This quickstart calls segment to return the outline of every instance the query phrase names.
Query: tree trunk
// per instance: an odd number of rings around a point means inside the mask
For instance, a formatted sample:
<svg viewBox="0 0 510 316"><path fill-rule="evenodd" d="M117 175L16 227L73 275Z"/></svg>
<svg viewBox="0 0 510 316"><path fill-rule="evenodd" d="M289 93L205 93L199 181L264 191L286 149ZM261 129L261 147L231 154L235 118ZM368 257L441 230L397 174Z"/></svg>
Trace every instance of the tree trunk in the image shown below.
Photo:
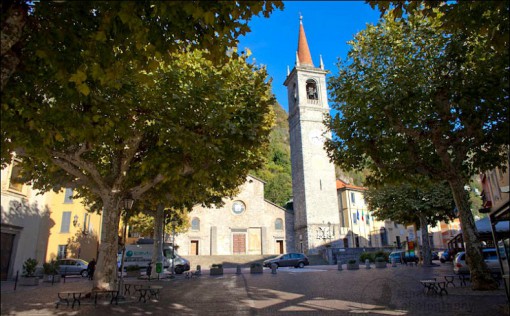
<svg viewBox="0 0 510 316"><path fill-rule="evenodd" d="M423 213L418 213L418 215L420 223L420 227L422 243L421 256L422 262L424 266L431 266L432 262L431 249L428 236L428 221L426 217Z"/></svg>
<svg viewBox="0 0 510 316"><path fill-rule="evenodd" d="M102 225L100 238L101 242L99 250L99 255L97 261L93 287L99 289L105 289L112 290L116 289L117 277L117 265L118 243L118 232L120 216L120 212L118 210L118 198L110 195L106 198L103 198L103 204Z"/></svg>
<svg viewBox="0 0 510 316"><path fill-rule="evenodd" d="M487 266L483 259L481 248L481 244L469 203L468 196L464 188L465 183L460 179L450 179L448 181L452 191L456 206L458 210L461 227L466 250L466 261L469 267L471 275L472 289L475 290L494 290L498 288L497 282L493 279Z"/></svg>
<svg viewBox="0 0 510 316"><path fill-rule="evenodd" d="M162 256L163 254L163 239L162 234L163 236L164 214L164 205L159 203L156 213L154 217L154 241L152 257L153 269L152 268L151 278L157 278L158 275L156 269L156 263L161 262L162 264L163 260Z"/></svg>

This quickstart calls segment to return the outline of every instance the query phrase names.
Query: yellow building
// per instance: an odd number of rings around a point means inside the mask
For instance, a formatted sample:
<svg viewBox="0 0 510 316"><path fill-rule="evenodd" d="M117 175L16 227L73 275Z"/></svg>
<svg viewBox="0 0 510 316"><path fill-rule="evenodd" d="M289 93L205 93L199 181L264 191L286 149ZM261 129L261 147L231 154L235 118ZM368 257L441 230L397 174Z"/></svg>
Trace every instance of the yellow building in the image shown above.
<svg viewBox="0 0 510 316"><path fill-rule="evenodd" d="M80 258L89 262L93 258L97 259L99 246L101 225L101 215L87 212L86 208L82 203L82 199L72 199L73 191L71 188L67 188L59 193L48 192L48 207L50 211L50 216L54 223L49 232L48 245L46 255L46 261L57 258Z"/></svg>

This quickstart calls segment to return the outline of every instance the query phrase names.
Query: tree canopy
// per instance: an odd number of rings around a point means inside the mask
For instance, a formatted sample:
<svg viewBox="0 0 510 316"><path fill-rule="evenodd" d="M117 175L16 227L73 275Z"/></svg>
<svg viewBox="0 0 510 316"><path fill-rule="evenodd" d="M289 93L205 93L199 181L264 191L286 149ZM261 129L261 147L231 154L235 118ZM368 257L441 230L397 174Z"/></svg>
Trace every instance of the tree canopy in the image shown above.
<svg viewBox="0 0 510 316"><path fill-rule="evenodd" d="M23 42L22 63L4 88L2 100L2 163L8 162L13 151L22 158L23 178L42 191L73 186L80 196L88 197L103 213L103 224L95 287L110 288L115 284L117 241L122 198L131 197L139 201L149 190L166 191L174 203L180 204L184 199L201 203L199 191L209 192L208 197L231 192L245 180L248 171L260 166L273 121L272 105L275 101L271 93L266 70L246 61L247 55L230 50L238 35L247 31L245 24L253 14L269 14L273 9L273 2L253 2L247 7L235 2L81 2L70 4L55 2L37 2L32 17L35 27ZM168 197L161 195L161 201L166 202Z"/></svg>
<svg viewBox="0 0 510 316"><path fill-rule="evenodd" d="M372 211L374 216L381 220L389 220L406 225L411 224L415 224L417 229L421 229L423 251L422 249L423 262L428 265L432 264L431 251L428 236L428 225L435 226L439 220L447 222L455 216L453 211L454 207L454 203L450 188L446 182L432 183L425 180L420 181L420 185L414 185L408 182L404 182L397 184L393 184L383 185L379 187L371 187L365 193L365 198L369 207Z"/></svg>
<svg viewBox="0 0 510 316"><path fill-rule="evenodd" d="M470 177L479 171L501 166L506 159L509 142L508 107L508 52L497 52L484 49L490 39L487 34L466 34L459 30L448 32L442 28L441 15L427 17L417 13L399 21L387 16L376 25L370 25L350 42L351 48L346 62L339 63L339 74L330 80L334 102L333 108L340 112L326 122L337 137L327 142L328 151L338 165L346 170L371 170L367 180L369 184L397 181L410 175L421 174L437 181L448 180L458 211L469 257L474 289L492 288L494 284L481 257L480 244L464 186L469 182Z"/></svg>

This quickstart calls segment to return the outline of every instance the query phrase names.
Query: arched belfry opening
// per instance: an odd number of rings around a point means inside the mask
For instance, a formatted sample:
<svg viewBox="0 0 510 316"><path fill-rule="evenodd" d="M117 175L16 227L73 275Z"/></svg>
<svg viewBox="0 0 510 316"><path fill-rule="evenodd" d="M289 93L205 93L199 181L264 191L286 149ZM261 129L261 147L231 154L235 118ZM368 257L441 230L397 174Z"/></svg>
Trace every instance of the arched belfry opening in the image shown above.
<svg viewBox="0 0 510 316"><path fill-rule="evenodd" d="M307 99L312 100L318 100L318 97L317 84L314 80L310 79L306 81L306 89Z"/></svg>

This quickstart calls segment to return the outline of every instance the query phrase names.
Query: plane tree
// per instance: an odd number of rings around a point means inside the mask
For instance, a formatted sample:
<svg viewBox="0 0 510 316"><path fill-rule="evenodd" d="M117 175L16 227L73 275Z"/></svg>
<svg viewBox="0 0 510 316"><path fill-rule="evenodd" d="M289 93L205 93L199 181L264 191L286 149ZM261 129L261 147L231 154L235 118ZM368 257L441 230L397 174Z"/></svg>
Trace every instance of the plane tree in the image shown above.
<svg viewBox="0 0 510 316"><path fill-rule="evenodd" d="M402 19L384 18L376 25L370 25L350 42L351 46L347 61L339 63L339 73L329 81L334 102L333 107L339 112L325 121L336 137L326 142L327 149L332 159L345 170L362 170L366 167L372 173L367 178L368 183L379 183L395 181L421 174L435 181L448 181L458 212L469 258L473 290L494 289L498 285L491 277L481 253L481 245L469 204L468 195L464 187L475 173L502 165L507 160L509 139L508 108L508 80L509 76L508 51L496 51L484 49L490 39L488 34L467 34L455 29L449 32L441 27L440 12L434 17L414 14Z"/></svg>
<svg viewBox="0 0 510 316"><path fill-rule="evenodd" d="M273 122L272 105L274 101L265 69L247 62L247 55L227 49L236 44L237 36L247 31L246 23L253 14L270 14L274 2L254 2L245 7L235 2L163 2L155 4L148 2L79 2L71 4L56 2L39 2L35 4L33 22L36 26L24 40L20 64L4 88L2 98L2 164L10 162L14 153L22 159L23 179L42 191L74 186L79 196L87 197L100 208L103 216L102 233L94 288L114 288L117 276L116 256L118 249L118 232L122 200L127 197L138 200L158 185L173 184L184 176L200 184L204 190L222 191L236 187L244 181L248 171L260 166L262 154Z"/></svg>
<svg viewBox="0 0 510 316"><path fill-rule="evenodd" d="M372 213L377 218L383 220L390 220L404 224L414 224L416 228L421 230L422 250L423 265L432 265L431 247L428 236L428 225L435 226L439 220L447 222L454 217L454 203L450 188L446 182L432 183L422 180L419 185L408 182L381 185L376 187L370 187L365 193L365 198Z"/></svg>

